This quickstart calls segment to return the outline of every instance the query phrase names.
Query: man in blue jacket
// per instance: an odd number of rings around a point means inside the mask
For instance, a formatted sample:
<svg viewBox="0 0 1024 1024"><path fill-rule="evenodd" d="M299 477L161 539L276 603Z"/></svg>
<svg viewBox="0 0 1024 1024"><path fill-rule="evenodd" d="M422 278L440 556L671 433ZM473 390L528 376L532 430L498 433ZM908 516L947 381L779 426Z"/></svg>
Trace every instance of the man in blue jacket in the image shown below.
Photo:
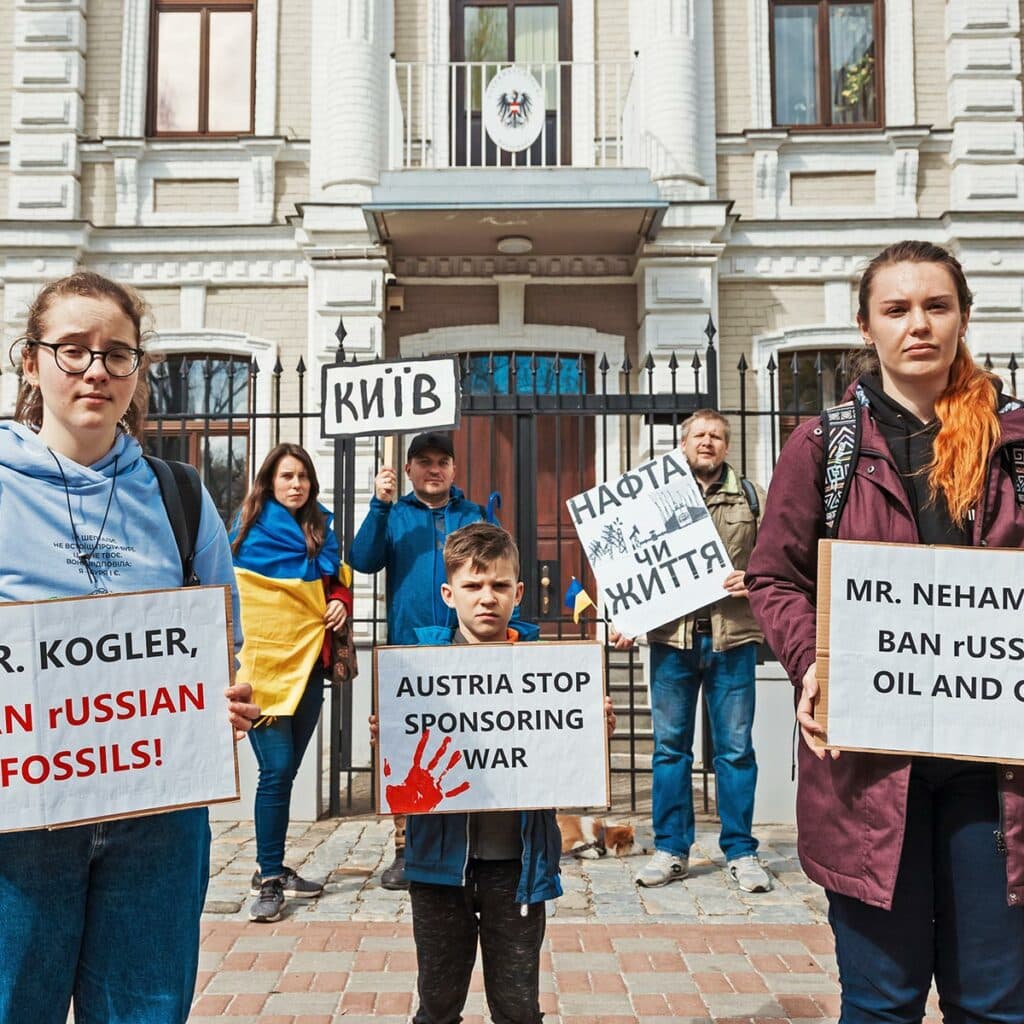
<svg viewBox="0 0 1024 1024"><path fill-rule="evenodd" d="M453 628L456 624L455 612L443 602L440 588L446 579L443 550L448 535L461 527L486 518L484 508L468 500L454 484L455 472L454 449L450 436L442 433L425 433L416 436L409 445L405 470L413 491L397 499L397 474L392 467L383 467L376 476L368 513L352 543L348 561L354 570L370 574L386 569L386 601L389 644L417 644L417 630L427 627ZM406 888L404 873L405 816L395 816L395 860L382 874L382 886L389 889Z"/></svg>

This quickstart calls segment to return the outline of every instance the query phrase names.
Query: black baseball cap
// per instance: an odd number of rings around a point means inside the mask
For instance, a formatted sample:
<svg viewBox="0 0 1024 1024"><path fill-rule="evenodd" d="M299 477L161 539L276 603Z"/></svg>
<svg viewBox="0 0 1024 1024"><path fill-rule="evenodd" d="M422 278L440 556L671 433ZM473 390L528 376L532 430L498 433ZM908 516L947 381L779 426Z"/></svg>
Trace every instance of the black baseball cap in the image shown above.
<svg viewBox="0 0 1024 1024"><path fill-rule="evenodd" d="M455 455L452 440L448 434L433 432L418 434L410 443L407 454L407 461L415 457L425 451L432 450L438 451L454 459Z"/></svg>

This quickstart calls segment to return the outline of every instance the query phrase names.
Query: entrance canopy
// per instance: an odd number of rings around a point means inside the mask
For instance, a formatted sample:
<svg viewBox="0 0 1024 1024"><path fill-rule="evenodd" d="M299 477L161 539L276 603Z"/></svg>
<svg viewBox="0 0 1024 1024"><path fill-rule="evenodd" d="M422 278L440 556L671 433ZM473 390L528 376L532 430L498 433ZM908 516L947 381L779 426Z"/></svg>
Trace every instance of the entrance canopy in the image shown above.
<svg viewBox="0 0 1024 1024"><path fill-rule="evenodd" d="M653 239L668 206L646 170L569 168L513 169L436 169L385 173L364 210L374 240L389 247L393 260L421 257L485 257L513 253L527 258L559 256L633 256L644 243Z"/></svg>

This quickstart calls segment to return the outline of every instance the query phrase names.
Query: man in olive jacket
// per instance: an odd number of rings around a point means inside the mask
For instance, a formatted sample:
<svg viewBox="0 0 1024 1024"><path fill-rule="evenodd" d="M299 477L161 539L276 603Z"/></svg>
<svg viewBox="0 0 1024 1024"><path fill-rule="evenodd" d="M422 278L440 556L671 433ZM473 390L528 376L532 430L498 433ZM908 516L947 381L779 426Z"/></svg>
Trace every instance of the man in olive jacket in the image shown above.
<svg viewBox="0 0 1024 1024"><path fill-rule="evenodd" d="M713 738L717 805L721 822L720 841L729 872L740 888L751 893L769 891L772 881L756 857L758 843L751 833L757 769L751 736L755 706L755 659L762 637L748 603L743 575L755 542L764 493L740 476L726 463L730 434L729 422L715 410L698 410L682 426L681 448L699 485L713 522L726 547L735 570L723 581L727 597L648 633L652 653L650 689L654 738L652 797L655 854L636 879L643 886L659 886L686 877L695 830L692 787L693 746L695 722L703 684ZM621 649L631 642L614 634L611 638Z"/></svg>

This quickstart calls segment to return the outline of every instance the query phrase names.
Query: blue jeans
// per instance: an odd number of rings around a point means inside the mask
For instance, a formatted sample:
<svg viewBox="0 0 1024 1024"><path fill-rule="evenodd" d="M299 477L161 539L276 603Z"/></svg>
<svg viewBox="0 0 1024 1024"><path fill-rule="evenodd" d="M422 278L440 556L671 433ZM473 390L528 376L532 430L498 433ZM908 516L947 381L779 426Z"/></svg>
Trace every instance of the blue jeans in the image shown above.
<svg viewBox="0 0 1024 1024"><path fill-rule="evenodd" d="M995 766L920 757L912 765L905 834L891 911L874 908L851 897L828 893L842 992L841 1024L920 1024L934 974L943 1020L948 1024L1020 1024L1024 1019L1024 909L1007 906L1006 859L997 848L995 833L1000 827Z"/></svg>
<svg viewBox="0 0 1024 1024"><path fill-rule="evenodd" d="M681 857L689 854L695 831L692 786L693 741L700 688L703 683L713 739L717 805L721 824L719 845L728 860L756 853L758 843L751 833L757 769L751 736L755 707L756 644L750 643L722 652L713 651L711 636L694 636L694 647L685 650L659 643L651 644L651 702L655 748L653 757L652 802L655 848Z"/></svg>
<svg viewBox="0 0 1024 1024"><path fill-rule="evenodd" d="M290 801L293 782L320 715L324 694L322 670L318 666L312 673L293 715L279 716L249 731L248 735L259 766L259 776L254 804L254 813L258 862L263 878L282 875L286 835L290 813Z"/></svg>
<svg viewBox="0 0 1024 1024"><path fill-rule="evenodd" d="M49 831L41 830L0 836L0 1024L65 1024L73 996L76 1024L182 1024L188 1016L198 965L200 916L206 893L209 871L210 832L206 807Z"/></svg>

